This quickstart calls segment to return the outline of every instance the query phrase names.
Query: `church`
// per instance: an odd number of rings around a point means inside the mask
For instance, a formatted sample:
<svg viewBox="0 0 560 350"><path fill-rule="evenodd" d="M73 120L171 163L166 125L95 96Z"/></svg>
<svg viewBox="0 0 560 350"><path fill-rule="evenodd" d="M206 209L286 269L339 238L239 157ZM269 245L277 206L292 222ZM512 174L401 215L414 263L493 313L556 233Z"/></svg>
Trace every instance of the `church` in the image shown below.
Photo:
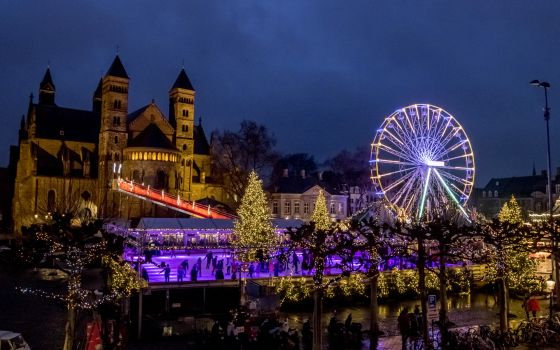
<svg viewBox="0 0 560 350"><path fill-rule="evenodd" d="M153 101L137 110L129 112L129 77L118 54L92 94L92 110L82 110L59 106L56 102L56 87L49 67L40 83L38 101L30 96L27 115L22 117L19 133L19 145L15 156L17 164L12 209L13 231L21 233L21 227L40 222L54 213L70 213L77 218L99 217L106 218L139 218L143 216L173 216L177 214L154 204L113 190L114 179L119 177L175 195L186 201L210 202L215 205L227 201L222 186L214 181L212 174L211 149L200 120L195 124L195 89L183 68L169 90L169 111L167 117Z"/></svg>

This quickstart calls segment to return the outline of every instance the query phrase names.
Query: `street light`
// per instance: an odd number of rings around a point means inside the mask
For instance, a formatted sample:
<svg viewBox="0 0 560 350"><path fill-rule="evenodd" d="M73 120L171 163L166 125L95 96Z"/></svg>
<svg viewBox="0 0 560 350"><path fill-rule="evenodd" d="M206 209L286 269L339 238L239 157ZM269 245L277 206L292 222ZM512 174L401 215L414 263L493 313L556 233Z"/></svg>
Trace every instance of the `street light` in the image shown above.
<svg viewBox="0 0 560 350"><path fill-rule="evenodd" d="M549 306L550 318L552 318L553 308L553 294L556 282L553 280L553 276L551 275L550 275L549 280L546 281L546 286L547 290L550 294L550 302Z"/></svg>
<svg viewBox="0 0 560 350"><path fill-rule="evenodd" d="M543 110L546 125L547 147L547 163L548 167L547 172L548 200L549 211L550 235L552 246L551 260L553 265L552 270L555 275L557 281L559 276L559 272L557 268L556 253L557 253L556 240L554 236L553 223L553 207L552 184L552 166L551 161L550 140L549 123L550 117L550 109L548 105L548 90L551 86L548 82L533 80L530 85L544 88L545 102L545 106ZM560 297L560 293L558 290L557 293Z"/></svg>

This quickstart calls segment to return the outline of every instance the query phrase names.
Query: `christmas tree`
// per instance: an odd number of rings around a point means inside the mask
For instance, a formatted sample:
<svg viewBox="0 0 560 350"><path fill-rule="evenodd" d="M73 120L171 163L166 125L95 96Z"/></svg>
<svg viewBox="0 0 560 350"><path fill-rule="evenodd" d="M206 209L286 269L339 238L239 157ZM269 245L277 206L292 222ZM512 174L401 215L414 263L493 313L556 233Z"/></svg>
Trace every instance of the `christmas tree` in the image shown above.
<svg viewBox="0 0 560 350"><path fill-rule="evenodd" d="M262 182L254 170L249 175L248 183L237 212L239 219L235 222L234 231L234 238L233 243L239 260L244 261L254 261L259 257L260 253L264 256L270 255L278 244L279 240L271 223L271 215L267 199L262 187Z"/></svg>
<svg viewBox="0 0 560 350"><path fill-rule="evenodd" d="M324 190L320 190L315 203L314 210L311 217L311 222L314 222L317 230L326 230L330 228L331 224L331 220L328 211L326 201L323 191Z"/></svg>
<svg viewBox="0 0 560 350"><path fill-rule="evenodd" d="M508 222L514 224L522 223L523 221L522 209L513 195L512 195L509 201L504 204L500 211L498 215L498 219L503 222Z"/></svg>

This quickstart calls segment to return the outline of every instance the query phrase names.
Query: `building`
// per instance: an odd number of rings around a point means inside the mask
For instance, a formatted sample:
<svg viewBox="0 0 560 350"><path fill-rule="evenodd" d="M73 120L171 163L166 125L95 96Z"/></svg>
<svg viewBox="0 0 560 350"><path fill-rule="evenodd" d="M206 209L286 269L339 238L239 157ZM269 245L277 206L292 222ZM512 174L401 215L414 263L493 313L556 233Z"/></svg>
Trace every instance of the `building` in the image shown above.
<svg viewBox="0 0 560 350"><path fill-rule="evenodd" d="M489 217L496 217L503 205L510 199L512 195L517 199L525 215L536 213L545 213L549 211L548 198L547 171L543 171L539 175L534 170L531 176L500 178L492 178L483 188L475 189L472 203L477 209L481 213ZM556 202L560 196L560 168L557 168L557 174L552 178L553 196L553 202Z"/></svg>
<svg viewBox="0 0 560 350"><path fill-rule="evenodd" d="M212 178L210 146L206 138L201 122L195 123L195 89L183 68L169 90L169 112L167 117L154 101L134 111L129 112L129 76L117 54L105 76L100 81L93 93L91 110L82 110L56 105L56 87L49 68L40 83L38 102L31 94L27 114L22 117L19 133L19 144L15 161L17 165L12 210L15 231L47 217L53 212L74 212L80 216L121 217L125 218L166 215L167 209L159 208L152 204L111 190L112 180L119 176L180 196L184 200L194 200L209 199L223 201L223 189Z"/></svg>
<svg viewBox="0 0 560 350"><path fill-rule="evenodd" d="M332 220L341 220L347 217L348 211L348 195L329 185L320 178L312 176L307 176L305 170L302 170L298 176L289 176L287 169L285 169L282 176L270 189L270 199L271 211L274 218L310 220L318 194L322 189L325 196L328 209Z"/></svg>

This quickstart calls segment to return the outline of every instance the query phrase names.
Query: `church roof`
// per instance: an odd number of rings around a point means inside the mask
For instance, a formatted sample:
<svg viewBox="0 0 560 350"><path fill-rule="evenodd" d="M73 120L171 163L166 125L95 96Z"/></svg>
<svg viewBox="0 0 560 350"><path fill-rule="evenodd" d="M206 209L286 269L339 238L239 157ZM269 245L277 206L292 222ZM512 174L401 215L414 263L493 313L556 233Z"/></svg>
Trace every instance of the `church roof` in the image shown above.
<svg viewBox="0 0 560 350"><path fill-rule="evenodd" d="M102 79L101 77L94 93L94 97L97 98L101 98L102 96Z"/></svg>
<svg viewBox="0 0 560 350"><path fill-rule="evenodd" d="M194 154L209 155L210 153L210 146L204 132L203 128L201 124L194 126L193 134L194 138Z"/></svg>
<svg viewBox="0 0 560 350"><path fill-rule="evenodd" d="M43 78L40 84L40 89L42 89L55 90L55 86L53 82L50 70L48 67ZM49 86L50 84L50 88Z"/></svg>
<svg viewBox="0 0 560 350"><path fill-rule="evenodd" d="M100 121L99 117L90 111L80 110L60 107L51 105L35 104L36 134L36 138L54 139L94 143L98 143L99 139Z"/></svg>
<svg viewBox="0 0 560 350"><path fill-rule="evenodd" d="M127 122L130 123L133 121L145 111L150 105L151 104L148 104L131 113L127 115Z"/></svg>
<svg viewBox="0 0 560 350"><path fill-rule="evenodd" d="M184 69L183 67L180 72L175 82L172 87L172 89L179 88L195 91L194 87L193 86Z"/></svg>
<svg viewBox="0 0 560 350"><path fill-rule="evenodd" d="M147 127L139 134L133 139L128 142L128 147L149 147L169 149L176 150L176 147L172 143L162 132L156 124L151 124Z"/></svg>
<svg viewBox="0 0 560 350"><path fill-rule="evenodd" d="M129 79L129 78L125 69L118 55L117 54L106 75L107 76L111 76Z"/></svg>
<svg viewBox="0 0 560 350"><path fill-rule="evenodd" d="M530 197L533 192L539 191L545 193L547 178L545 175L536 175L534 176L511 177L507 178L492 178L482 190L485 191L498 191L499 196L507 196L514 195L518 197Z"/></svg>

